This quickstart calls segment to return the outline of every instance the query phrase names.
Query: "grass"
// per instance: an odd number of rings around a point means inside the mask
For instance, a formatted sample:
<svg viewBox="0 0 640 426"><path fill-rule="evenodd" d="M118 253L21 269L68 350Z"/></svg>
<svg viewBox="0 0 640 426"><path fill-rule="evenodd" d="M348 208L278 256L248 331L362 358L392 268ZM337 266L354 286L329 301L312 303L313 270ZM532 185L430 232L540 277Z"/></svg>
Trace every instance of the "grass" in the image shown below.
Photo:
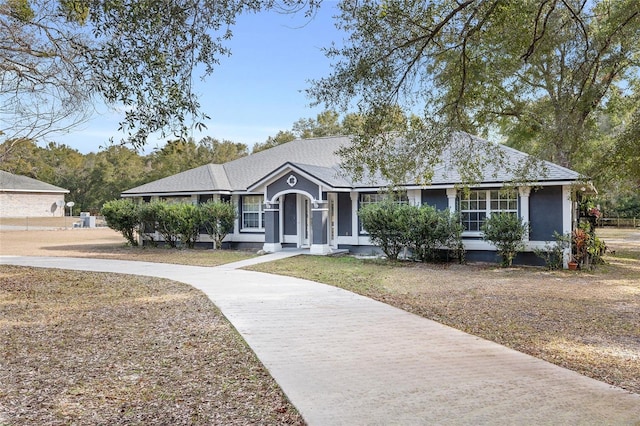
<svg viewBox="0 0 640 426"><path fill-rule="evenodd" d="M635 250L617 250L616 256L607 257L608 263L591 272L547 271L540 268L520 267L505 269L492 265L473 264L465 265L430 265L364 260L347 257L328 257L300 256L254 266L247 269L310 279L337 286L381 301L405 310L496 342L636 393L640 393L640 252Z"/></svg>
<svg viewBox="0 0 640 426"><path fill-rule="evenodd" d="M221 424L303 424L303 420L243 340L204 294L187 285L155 278L5 266L0 267L0 424L22 425L41 424L183 424L198 425Z"/></svg>

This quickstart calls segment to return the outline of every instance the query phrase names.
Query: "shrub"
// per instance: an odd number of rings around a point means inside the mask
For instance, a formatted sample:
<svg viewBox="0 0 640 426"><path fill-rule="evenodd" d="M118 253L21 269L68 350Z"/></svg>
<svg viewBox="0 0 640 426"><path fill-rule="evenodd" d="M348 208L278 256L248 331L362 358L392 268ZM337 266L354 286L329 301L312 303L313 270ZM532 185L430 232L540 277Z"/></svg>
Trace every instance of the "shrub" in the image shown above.
<svg viewBox="0 0 640 426"><path fill-rule="evenodd" d="M571 240L571 234L562 235L556 232L554 232L555 243L546 243L543 249L534 248L534 253L545 261L545 266L550 270L562 269L564 264L564 251L569 248Z"/></svg>
<svg viewBox="0 0 640 426"><path fill-rule="evenodd" d="M211 201L200 205L201 223L208 234L213 240L213 249L221 248L223 240L227 234L233 230L234 225L234 221L236 217L236 210L234 205L228 202L215 201Z"/></svg>
<svg viewBox="0 0 640 426"><path fill-rule="evenodd" d="M441 250L446 248L448 256L451 252L460 262L464 261L464 249L461 237L463 228L457 215L452 215L448 210L440 211L431 206L425 205L419 207L406 204L399 204L389 199L379 203L366 205L361 208L359 214L363 227L369 234L371 243L379 247L390 260L397 260L399 254L405 247L410 249L415 259L423 262L437 260Z"/></svg>
<svg viewBox="0 0 640 426"><path fill-rule="evenodd" d="M167 205L168 220L168 226L173 234L175 234L176 238L182 245L188 248L194 248L200 234L199 230L202 222L199 206L188 203L175 203Z"/></svg>
<svg viewBox="0 0 640 426"><path fill-rule="evenodd" d="M392 200L386 200L381 202L362 206L358 213L364 229L368 232L371 243L379 247L388 258L395 261L401 251L408 243L408 238L413 216L411 206L397 203Z"/></svg>
<svg viewBox="0 0 640 426"><path fill-rule="evenodd" d="M501 259L502 266L507 267L512 265L513 260L518 252L524 250L524 245L523 238L527 230L527 224L522 223L522 219L515 214L507 213L495 213L485 220L481 229L483 233L483 239L490 242L497 248L497 252Z"/></svg>
<svg viewBox="0 0 640 426"><path fill-rule="evenodd" d="M139 231L141 238L145 241L150 242L154 246L157 244L155 240L155 233L157 229L157 217L159 212L155 202L150 203L141 203L138 208L138 220L140 224Z"/></svg>
<svg viewBox="0 0 640 426"><path fill-rule="evenodd" d="M448 247L447 255L457 259L459 263L465 263L465 250L462 238L462 234L464 230L464 226L462 225L461 218L459 213L450 213L448 209L442 212L443 216L443 223L445 223L447 228L447 239L442 243Z"/></svg>
<svg viewBox="0 0 640 426"><path fill-rule="evenodd" d="M169 247L176 248L179 244L188 248L193 248L200 237L200 229L204 228L214 240L214 247L220 247L222 240L233 227L236 213L233 205L229 203L217 202L195 205L188 203L173 203L159 202L143 203L139 205L134 205L135 209L126 211L128 223L134 224L143 239L156 245L155 235L156 231L161 235L162 239ZM120 203L126 200L116 200Z"/></svg>
<svg viewBox="0 0 640 426"><path fill-rule="evenodd" d="M452 251L457 259L463 260L463 247L461 239L462 227L459 220L447 210L442 211L428 205L424 205L419 207L411 207L411 224L408 228L409 232L408 239L408 244L417 260L422 261L432 261L438 259L440 251L443 247L447 247L447 255Z"/></svg>
<svg viewBox="0 0 640 426"><path fill-rule="evenodd" d="M577 228L572 232L572 241L573 245L572 250L572 254L579 265L581 269L591 269L594 265L604 263L603 256L606 250L606 244L596 236L593 228L589 222L581 222Z"/></svg>
<svg viewBox="0 0 640 426"><path fill-rule="evenodd" d="M161 236L164 241L169 247L176 248L180 237L177 231L180 218L177 211L165 202L152 202L144 205L140 212L140 219L144 224L144 232L153 242L153 233L157 231Z"/></svg>
<svg viewBox="0 0 640 426"><path fill-rule="evenodd" d="M138 243L135 237L135 232L139 229L140 221L138 215L138 206L132 201L128 199L119 199L106 202L102 207L101 212L110 228L122 233L122 234L130 245L137 247Z"/></svg>

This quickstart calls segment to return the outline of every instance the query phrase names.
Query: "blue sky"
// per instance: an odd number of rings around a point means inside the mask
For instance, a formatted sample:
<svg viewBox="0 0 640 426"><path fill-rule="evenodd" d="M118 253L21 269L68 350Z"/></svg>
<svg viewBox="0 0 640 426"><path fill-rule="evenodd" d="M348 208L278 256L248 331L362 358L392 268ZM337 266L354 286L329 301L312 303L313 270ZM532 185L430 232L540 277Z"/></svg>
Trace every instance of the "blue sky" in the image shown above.
<svg viewBox="0 0 640 426"><path fill-rule="evenodd" d="M337 14L336 2L325 1L313 19L305 18L303 14L287 15L272 12L240 16L233 30L234 36L229 42L233 56L221 58L221 63L203 83L198 77L194 80L204 113L212 118L206 122L207 128L203 133L194 133L193 137L198 140L205 136L245 143L250 147L257 142L264 142L269 136L273 136L280 130L290 130L294 122L301 118L314 118L324 107L309 108L310 101L303 91L308 87L307 80L327 76L330 71L330 62L320 49L329 46L332 41L340 43L344 37L334 26L333 16ZM119 117L111 112L104 106L98 106L96 116L68 134L50 136L56 142L68 145L84 153L95 152L107 144L110 137L119 140L123 135L117 132ZM162 145L163 141L150 139L145 152Z"/></svg>

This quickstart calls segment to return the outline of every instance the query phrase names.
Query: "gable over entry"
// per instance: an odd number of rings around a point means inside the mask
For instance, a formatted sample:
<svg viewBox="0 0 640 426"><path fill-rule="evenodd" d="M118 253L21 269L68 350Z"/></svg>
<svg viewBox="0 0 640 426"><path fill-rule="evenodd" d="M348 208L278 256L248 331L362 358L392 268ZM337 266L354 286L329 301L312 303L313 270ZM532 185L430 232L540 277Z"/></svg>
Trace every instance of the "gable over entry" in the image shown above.
<svg viewBox="0 0 640 426"><path fill-rule="evenodd" d="M253 191L263 191L265 201L265 237L264 250L270 252L282 250L283 244L293 244L297 247L309 247L312 254L327 254L338 248L330 246L330 223L335 223L330 219L329 197L327 192L323 190L323 183L291 164L285 164L280 169L260 180L248 190Z"/></svg>

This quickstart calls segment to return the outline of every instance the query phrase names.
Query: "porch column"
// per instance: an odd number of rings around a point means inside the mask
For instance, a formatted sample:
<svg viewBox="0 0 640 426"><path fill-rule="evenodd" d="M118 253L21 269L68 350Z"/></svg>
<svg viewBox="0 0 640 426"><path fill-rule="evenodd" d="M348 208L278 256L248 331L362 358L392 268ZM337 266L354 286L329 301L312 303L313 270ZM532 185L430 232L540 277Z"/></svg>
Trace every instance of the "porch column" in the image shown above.
<svg viewBox="0 0 640 426"><path fill-rule="evenodd" d="M456 203L457 189L455 188L447 188L446 190L446 194L448 201L448 208L451 214L452 213L456 211Z"/></svg>
<svg viewBox="0 0 640 426"><path fill-rule="evenodd" d="M357 245L359 244L359 224L358 209L359 193L352 191L350 194L351 204L352 228L351 232L352 238L352 244Z"/></svg>
<svg viewBox="0 0 640 426"><path fill-rule="evenodd" d="M263 248L264 252L274 252L283 250L280 240L280 231L279 204L277 203L273 204L265 203L264 213L265 217L264 221L265 237L265 242Z"/></svg>
<svg viewBox="0 0 640 426"><path fill-rule="evenodd" d="M529 200L531 189L532 188L527 186L523 186L518 188L520 199L520 216L524 224L528 225L527 226L524 237L524 241L529 241L529 229L528 224L530 223L529 208Z"/></svg>
<svg viewBox="0 0 640 426"><path fill-rule="evenodd" d="M321 255L331 253L331 249L328 243L328 225L329 215L328 202L323 200L321 201L315 201L311 210L312 220L312 242L309 253Z"/></svg>
<svg viewBox="0 0 640 426"><path fill-rule="evenodd" d="M575 210L574 205L575 201L573 199L571 186L567 185L563 185L562 190L562 205L563 227L562 231L563 235L571 234L573 230L573 227L576 223L573 218ZM563 263L563 268L568 270L568 264L571 259L572 248L570 243L568 248L564 250Z"/></svg>

